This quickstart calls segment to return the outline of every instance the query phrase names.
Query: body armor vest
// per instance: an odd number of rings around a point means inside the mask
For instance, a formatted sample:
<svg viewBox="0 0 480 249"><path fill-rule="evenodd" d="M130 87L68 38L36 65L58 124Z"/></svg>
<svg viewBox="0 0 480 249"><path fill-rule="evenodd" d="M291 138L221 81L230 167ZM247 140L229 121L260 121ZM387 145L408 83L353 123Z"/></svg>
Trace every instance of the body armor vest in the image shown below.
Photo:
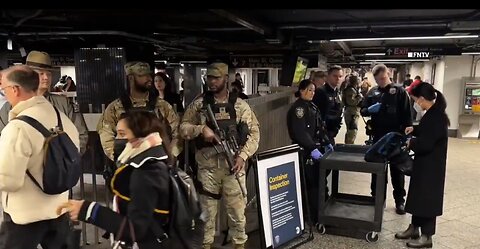
<svg viewBox="0 0 480 249"><path fill-rule="evenodd" d="M239 135L237 121L237 116L235 108L235 104L237 99L237 95L233 93L229 92L229 98L227 103L215 103L213 93L207 92L203 98L203 105L202 109L205 109L209 104L211 107L214 115L220 129L224 131L226 136L234 136L237 141L239 141ZM215 144L206 142L205 142L202 136L198 136L196 140L197 150L206 147L210 147ZM214 125L207 121L206 124L209 128L215 131Z"/></svg>

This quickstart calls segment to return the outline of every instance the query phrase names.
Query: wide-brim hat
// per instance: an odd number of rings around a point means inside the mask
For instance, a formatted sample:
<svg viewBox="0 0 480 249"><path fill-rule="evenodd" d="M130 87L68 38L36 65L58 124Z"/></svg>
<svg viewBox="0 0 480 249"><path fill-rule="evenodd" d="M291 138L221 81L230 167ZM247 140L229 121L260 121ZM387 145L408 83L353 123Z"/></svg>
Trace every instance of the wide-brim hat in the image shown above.
<svg viewBox="0 0 480 249"><path fill-rule="evenodd" d="M49 54L45 52L37 51L31 51L27 56L25 64L33 69L45 70L50 71L58 70L59 69L52 66L52 62Z"/></svg>

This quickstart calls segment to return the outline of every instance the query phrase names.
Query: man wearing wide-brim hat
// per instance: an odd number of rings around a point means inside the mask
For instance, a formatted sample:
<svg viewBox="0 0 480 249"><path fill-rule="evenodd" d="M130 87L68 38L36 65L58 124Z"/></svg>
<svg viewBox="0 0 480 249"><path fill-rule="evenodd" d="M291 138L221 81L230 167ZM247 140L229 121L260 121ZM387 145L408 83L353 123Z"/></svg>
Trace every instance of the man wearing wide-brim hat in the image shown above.
<svg viewBox="0 0 480 249"><path fill-rule="evenodd" d="M36 71L39 75L39 82L38 95L42 95L59 110L67 115L75 125L79 132L80 136L80 146L82 154L85 150L88 139L88 130L82 114L74 112L73 104L64 96L50 94L49 89L50 91L52 80L52 71L59 69L52 66L51 58L49 54L45 52L35 51L31 51L27 56L25 64ZM10 104L6 103L0 110L0 133L9 121L9 112L12 108Z"/></svg>

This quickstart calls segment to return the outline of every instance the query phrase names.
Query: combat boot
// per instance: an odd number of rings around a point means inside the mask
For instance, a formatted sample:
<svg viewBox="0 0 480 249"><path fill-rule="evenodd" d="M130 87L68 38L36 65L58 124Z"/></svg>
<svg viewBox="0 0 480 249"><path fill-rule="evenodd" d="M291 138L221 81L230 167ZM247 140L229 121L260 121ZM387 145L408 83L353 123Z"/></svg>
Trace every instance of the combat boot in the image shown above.
<svg viewBox="0 0 480 249"><path fill-rule="evenodd" d="M408 239L418 239L420 236L419 228L417 227L416 229L411 223L408 228L403 232L396 233L395 236L396 239L403 239L401 240Z"/></svg>
<svg viewBox="0 0 480 249"><path fill-rule="evenodd" d="M235 244L234 249L245 249L245 248L244 244Z"/></svg>
<svg viewBox="0 0 480 249"><path fill-rule="evenodd" d="M210 244L203 244L202 249L211 249L212 248Z"/></svg>

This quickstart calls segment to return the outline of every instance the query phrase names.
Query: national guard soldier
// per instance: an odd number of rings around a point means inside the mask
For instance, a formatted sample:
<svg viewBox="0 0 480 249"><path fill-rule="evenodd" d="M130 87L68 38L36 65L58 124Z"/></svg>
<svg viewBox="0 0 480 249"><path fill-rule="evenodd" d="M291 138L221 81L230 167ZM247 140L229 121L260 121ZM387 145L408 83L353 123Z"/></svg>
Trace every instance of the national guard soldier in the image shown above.
<svg viewBox="0 0 480 249"><path fill-rule="evenodd" d="M223 63L213 63L207 67L207 82L209 91L195 99L188 107L185 112L180 127L180 133L184 139L195 139L196 145L196 153L195 157L198 164L198 180L201 184L201 205L206 218L204 232L203 249L210 249L214 241L216 216L219 198L225 198L230 227L232 232L232 238L236 249L243 249L248 237L245 232L246 218L245 219L246 197L241 195L245 190L245 161L255 153L258 148L260 136L258 120L250 107L246 102L227 90L228 66ZM238 139L240 148L235 157L233 169L230 169L224 153L217 151L214 147L220 138L214 132L215 128L212 121L208 122L204 110L210 106L220 129L227 134Z"/></svg>
<svg viewBox="0 0 480 249"><path fill-rule="evenodd" d="M320 110L322 118L326 125L327 134L332 144L335 144L335 138L340 130L343 112L343 108L339 88L338 90L340 84L343 77L343 71L341 67L336 64L328 69L327 76L327 81L324 86L317 89L314 96L313 102Z"/></svg>
<svg viewBox="0 0 480 249"><path fill-rule="evenodd" d="M169 103L153 94L151 90L153 85L152 76L149 64L145 62L136 61L126 63L124 67L128 81L129 91L109 104L105 110L102 117L99 121L97 128L105 155L114 162L114 147L125 147L127 140L115 140L116 134L116 126L121 114L133 110L146 110L154 112L167 127L169 135L171 138L171 147L166 149L169 156L177 157L180 153L182 148L178 133L179 117Z"/></svg>
<svg viewBox="0 0 480 249"><path fill-rule="evenodd" d="M348 78L348 82L346 88L342 92L342 97L343 105L345 106L344 115L345 122L347 129L345 136L345 144L354 144L356 138L358 127L358 119L360 116L360 106L362 102L363 98L362 94L360 92L359 85L360 81L358 77L353 75Z"/></svg>
<svg viewBox="0 0 480 249"><path fill-rule="evenodd" d="M85 152L88 139L88 129L82 114L78 112L76 112L72 102L67 97L50 93L50 91L52 80L52 71L55 70L52 64L51 58L49 54L45 52L35 51L31 51L27 56L25 64L31 68L39 74L39 86L37 92L39 96L43 96L54 106L60 111L67 115L69 118L75 125L80 135L80 151L82 154ZM0 133L8 122L9 113L13 106L6 102L0 110Z"/></svg>
<svg viewBox="0 0 480 249"><path fill-rule="evenodd" d="M287 124L289 135L293 142L304 148L304 160L305 178L307 189L308 205L309 211L309 220L315 225L318 220L319 186L318 182L319 172L319 166L318 161L323 155L327 149L334 149L325 133L323 124L320 113L317 107L312 103L312 99L315 93L315 84L309 80L302 80L299 84L298 91L294 94L298 98L291 106L287 114ZM328 194L328 190L326 187L326 197Z"/></svg>
<svg viewBox="0 0 480 249"><path fill-rule="evenodd" d="M406 128L412 126L412 121L410 107L410 101L408 95L402 86L393 84L390 79L388 69L384 64L378 64L371 70L378 85L372 88L368 93L363 103L361 113L362 116L371 116L371 124L373 139L373 144L389 132L399 132L403 134ZM394 190L393 193L396 205L396 212L401 215L405 214L404 207L406 191L404 190L405 176L395 167L390 167L391 179ZM375 196L376 183L374 174L372 177L372 183L371 185L372 195ZM384 184L386 189L387 180Z"/></svg>

